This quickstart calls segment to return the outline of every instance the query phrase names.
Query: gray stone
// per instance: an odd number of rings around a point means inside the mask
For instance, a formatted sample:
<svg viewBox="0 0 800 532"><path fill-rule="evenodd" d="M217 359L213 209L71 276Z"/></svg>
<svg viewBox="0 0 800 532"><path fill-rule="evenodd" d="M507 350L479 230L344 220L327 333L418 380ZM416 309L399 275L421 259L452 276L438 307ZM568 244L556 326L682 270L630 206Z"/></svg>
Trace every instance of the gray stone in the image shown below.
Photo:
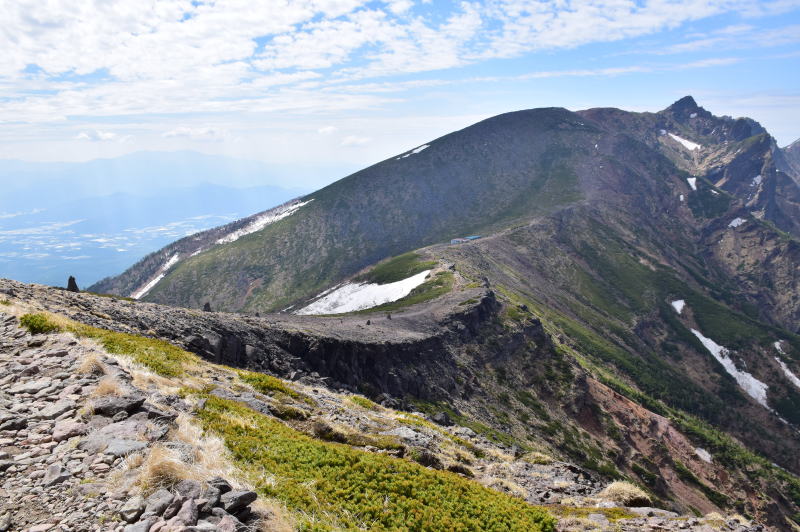
<svg viewBox="0 0 800 532"><path fill-rule="evenodd" d="M70 478L70 473L59 464L51 464L46 469L43 481L45 486L50 486L61 483Z"/></svg>
<svg viewBox="0 0 800 532"><path fill-rule="evenodd" d="M145 500L140 496L135 496L129 500L120 508L119 513L123 520L129 523L135 523L145 510Z"/></svg>
<svg viewBox="0 0 800 532"><path fill-rule="evenodd" d="M34 394L51 386L52 382L50 378L43 378L33 381L20 383L9 389L9 393L16 394L25 393Z"/></svg>
<svg viewBox="0 0 800 532"><path fill-rule="evenodd" d="M241 529L242 526L241 523L232 516L226 515L221 519L217 525L217 530L220 532L236 532Z"/></svg>
<svg viewBox="0 0 800 532"><path fill-rule="evenodd" d="M175 516L168 521L167 525L171 527L178 526L192 526L196 524L198 519L198 509L194 499L191 498L185 501Z"/></svg>
<svg viewBox="0 0 800 532"><path fill-rule="evenodd" d="M207 482L209 486L217 488L223 494L228 492L233 489L229 482L224 479L220 477L215 477Z"/></svg>
<svg viewBox="0 0 800 532"><path fill-rule="evenodd" d="M140 450L146 448L147 444L144 442L131 440L115 439L110 439L108 445L103 452L114 457L121 457Z"/></svg>
<svg viewBox="0 0 800 532"><path fill-rule="evenodd" d="M43 419L54 419L76 408L76 403L68 399L61 399L55 403L44 408L37 416Z"/></svg>
<svg viewBox="0 0 800 532"><path fill-rule="evenodd" d="M146 501L146 507L143 515L151 515L160 516L173 500L173 494L164 489L160 489L148 497Z"/></svg>
<svg viewBox="0 0 800 532"><path fill-rule="evenodd" d="M53 441L59 442L75 436L86 434L88 427L86 424L70 420L65 420L56 423L52 435Z"/></svg>
<svg viewBox="0 0 800 532"><path fill-rule="evenodd" d="M7 512L0 516L0 532L5 532L11 529L12 522L12 518L11 513Z"/></svg>
<svg viewBox="0 0 800 532"><path fill-rule="evenodd" d="M186 528L186 532L218 532L218 527L214 524L205 520L199 520L195 526L189 527Z"/></svg>
<svg viewBox="0 0 800 532"><path fill-rule="evenodd" d="M92 403L92 408L95 414L111 417L120 412L124 412L131 413L140 407L145 402L145 397L137 394L119 397L115 396L106 396L95 399Z"/></svg>
<svg viewBox="0 0 800 532"><path fill-rule="evenodd" d="M183 497L179 496L175 496L166 508L163 513L162 517L166 520L168 520L175 516L182 506L185 501Z"/></svg>
<svg viewBox="0 0 800 532"><path fill-rule="evenodd" d="M149 532L158 519L154 517L150 517L142 520L136 523L127 525L124 529L124 532Z"/></svg>
<svg viewBox="0 0 800 532"><path fill-rule="evenodd" d="M199 497L201 493L201 487L200 483L193 480L183 480L175 486L175 491L180 495L188 499L195 499Z"/></svg>
<svg viewBox="0 0 800 532"><path fill-rule="evenodd" d="M209 485L207 489L203 492L203 498L206 499L206 503L201 507L200 511L203 513L210 513L212 508L213 508L219 504L222 493L217 487Z"/></svg>
<svg viewBox="0 0 800 532"><path fill-rule="evenodd" d="M220 501L226 512L233 513L247 506L257 499L257 494L252 491L232 491L222 495Z"/></svg>

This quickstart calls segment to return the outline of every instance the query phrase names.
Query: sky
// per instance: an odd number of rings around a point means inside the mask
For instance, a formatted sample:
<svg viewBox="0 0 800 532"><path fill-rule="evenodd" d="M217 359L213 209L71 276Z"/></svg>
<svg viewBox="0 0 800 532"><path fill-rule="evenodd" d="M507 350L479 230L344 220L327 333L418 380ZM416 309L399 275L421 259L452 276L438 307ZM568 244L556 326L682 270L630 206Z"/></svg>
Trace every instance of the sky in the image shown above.
<svg viewBox="0 0 800 532"><path fill-rule="evenodd" d="M518 109L559 106L574 109L611 106L637 111L658 111L688 93L713 114L755 117L785 146L800 136L800 0L488 0L483 2L420 0L363 1L359 0L5 0L0 3L0 143L0 158L33 161L83 161L147 150L188 150L255 160L286 167L315 164L323 168L358 169L485 118ZM343 175L306 176L298 184L287 172L287 184L304 187L323 184Z"/></svg>

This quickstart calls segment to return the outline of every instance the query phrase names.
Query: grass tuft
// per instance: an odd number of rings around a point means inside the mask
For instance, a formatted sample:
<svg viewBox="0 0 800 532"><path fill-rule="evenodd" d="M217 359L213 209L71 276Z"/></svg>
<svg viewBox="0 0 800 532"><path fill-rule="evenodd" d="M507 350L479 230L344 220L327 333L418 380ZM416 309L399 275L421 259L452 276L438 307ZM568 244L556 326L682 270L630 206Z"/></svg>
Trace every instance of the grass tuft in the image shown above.
<svg viewBox="0 0 800 532"><path fill-rule="evenodd" d="M260 373L243 370L238 370L237 372L240 378L260 393L267 395L278 393L284 394L294 399L313 404L313 400L307 396L291 388L280 379L272 376Z"/></svg>
<svg viewBox="0 0 800 532"><path fill-rule="evenodd" d="M44 334L59 331L60 327L49 318L46 314L40 313L34 314L25 314L20 319L20 325L28 329L31 334Z"/></svg>
<svg viewBox="0 0 800 532"><path fill-rule="evenodd" d="M602 490L598 495L601 498L613 501L624 506L634 507L639 506L648 506L652 504L650 496L643 490L637 486L627 481L615 481Z"/></svg>

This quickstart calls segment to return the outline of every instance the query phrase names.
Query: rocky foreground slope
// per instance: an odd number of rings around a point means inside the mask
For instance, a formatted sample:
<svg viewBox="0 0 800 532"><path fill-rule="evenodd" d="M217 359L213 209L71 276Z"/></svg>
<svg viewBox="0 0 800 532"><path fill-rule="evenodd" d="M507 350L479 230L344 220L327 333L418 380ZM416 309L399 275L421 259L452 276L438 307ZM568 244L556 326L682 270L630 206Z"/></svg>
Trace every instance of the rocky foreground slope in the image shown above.
<svg viewBox="0 0 800 532"><path fill-rule="evenodd" d="M608 482L580 467L537 452L523 452L493 442L469 428L453 424L444 413L429 417L380 406L361 396L325 386L325 379L309 374L308 386L210 363L164 342L93 328L65 317L109 319L113 308L132 307L131 303L2 281L3 305L0 309L0 469L4 470L0 490L0 530L229 531L352 528L397 529L386 524L395 507L416 502L419 513L428 510L412 489L393 485L393 478L414 475L414 485L437 481L437 497L457 486L462 495L430 509L437 517L477 495L495 505L493 519L508 519L515 515L531 515L529 525L476 525L486 514L459 521L467 529L551 530L554 523L559 530L764 530L739 516L725 518L715 512L699 519L652 507L650 496L632 485ZM375 521L362 521L347 509L367 481L373 490L367 499L381 504L360 507L366 516L377 510ZM372 477L351 478L352 469L363 463L379 466ZM308 460L323 452L328 464L313 467L314 482L305 477ZM439 522L416 529L452 530ZM140 309L133 314L146 321L150 312ZM134 329L132 319L117 328ZM146 307L152 311L170 312L167 308ZM193 319L185 312L183 325Z"/></svg>

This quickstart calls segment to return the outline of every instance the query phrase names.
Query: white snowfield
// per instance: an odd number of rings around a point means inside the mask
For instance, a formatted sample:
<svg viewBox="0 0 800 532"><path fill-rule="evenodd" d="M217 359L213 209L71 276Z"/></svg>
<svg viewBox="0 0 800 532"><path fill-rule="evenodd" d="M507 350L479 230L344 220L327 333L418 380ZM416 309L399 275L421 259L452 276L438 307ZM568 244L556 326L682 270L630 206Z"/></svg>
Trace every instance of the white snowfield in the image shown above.
<svg viewBox="0 0 800 532"><path fill-rule="evenodd" d="M222 237L217 240L215 244L223 244L233 242L244 236L261 230L269 225L293 214L299 209L312 201L312 199L305 202L298 201L282 205L270 210L259 216L245 226Z"/></svg>
<svg viewBox="0 0 800 532"><path fill-rule="evenodd" d="M774 357L782 369L784 374L790 382L798 388L800 388L800 378L797 377L780 358Z"/></svg>
<svg viewBox="0 0 800 532"><path fill-rule="evenodd" d="M680 315L685 305L685 300L680 299L682 300L676 300L671 302L671 304L677 313Z"/></svg>
<svg viewBox="0 0 800 532"><path fill-rule="evenodd" d="M704 346L734 379L744 391L760 404L766 408L771 410L767 403L767 393L768 385L760 381L747 372L737 369L733 361L729 355L729 350L703 335L695 329L691 329L692 333L702 342Z"/></svg>
<svg viewBox="0 0 800 532"><path fill-rule="evenodd" d="M179 254L174 254L159 268L158 273L152 280L138 290L135 291L129 296L134 299L139 299L145 295L162 279L163 279L169 269L179 261Z"/></svg>
<svg viewBox="0 0 800 532"><path fill-rule="evenodd" d="M708 463L712 463L712 458L710 453L704 449L702 448L696 448L695 450L695 454L702 460Z"/></svg>
<svg viewBox="0 0 800 532"><path fill-rule="evenodd" d="M740 217L738 217L734 219L728 224L728 228L729 227L735 228L740 226L746 222L746 220Z"/></svg>
<svg viewBox="0 0 800 532"><path fill-rule="evenodd" d="M673 139L683 145L686 149L691 150L695 150L703 148L701 145L688 140L681 137L672 133L667 134Z"/></svg>
<svg viewBox="0 0 800 532"><path fill-rule="evenodd" d="M397 160L408 157L412 155L417 154L429 147L430 146L426 144L418 147L405 154L401 156L396 158Z"/></svg>
<svg viewBox="0 0 800 532"><path fill-rule="evenodd" d="M691 178L687 178L687 181L692 190L695 191L697 190L697 186L696 184L697 178L693 177L689 177Z"/></svg>
<svg viewBox="0 0 800 532"><path fill-rule="evenodd" d="M762 181L762 176L760 175L758 175L753 178L750 186L752 187L760 185L760 184Z"/></svg>
<svg viewBox="0 0 800 532"><path fill-rule="evenodd" d="M423 283L431 270L426 270L403 280L381 285L373 283L347 283L327 293L323 292L319 298L307 306L295 312L295 314L302 315L337 314L362 310L398 300L406 296L415 288Z"/></svg>
<svg viewBox="0 0 800 532"><path fill-rule="evenodd" d="M782 340L778 340L774 342L773 345L778 352L782 354L786 354L785 353L782 348Z"/></svg>

